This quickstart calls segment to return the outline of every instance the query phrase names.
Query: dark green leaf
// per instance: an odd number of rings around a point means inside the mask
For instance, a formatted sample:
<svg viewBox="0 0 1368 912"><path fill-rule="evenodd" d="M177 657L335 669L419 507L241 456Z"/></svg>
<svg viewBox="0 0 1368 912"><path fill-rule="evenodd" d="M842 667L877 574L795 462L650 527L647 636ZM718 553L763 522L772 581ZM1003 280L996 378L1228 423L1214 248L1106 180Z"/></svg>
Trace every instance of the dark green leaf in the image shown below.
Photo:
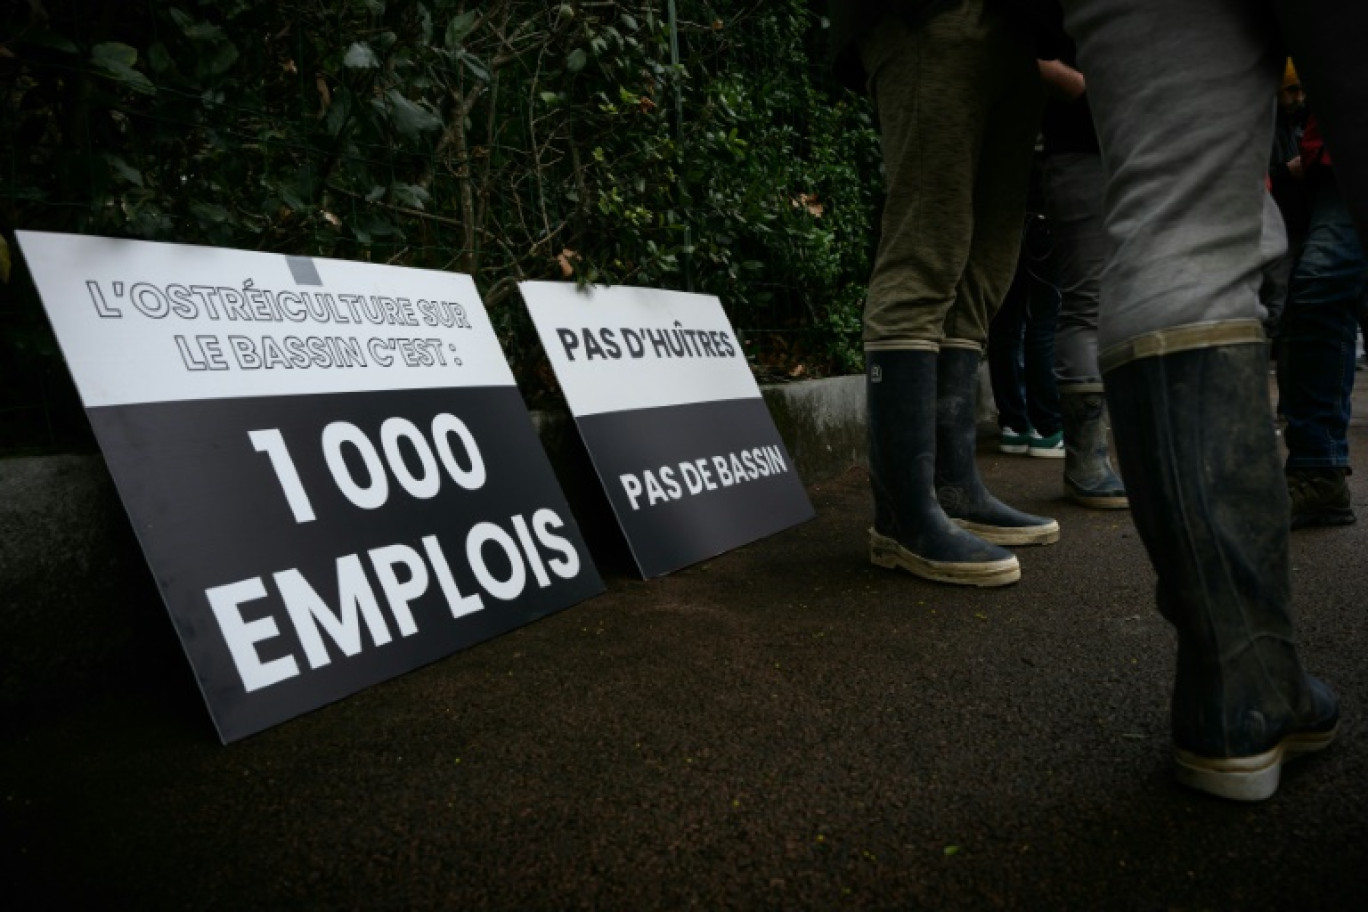
<svg viewBox="0 0 1368 912"><path fill-rule="evenodd" d="M420 34L419 39L422 45L426 46L432 44L433 26L432 16L430 11L425 4L419 4L418 11L420 26Z"/></svg>
<svg viewBox="0 0 1368 912"><path fill-rule="evenodd" d="M155 94L156 89L152 82L142 73L132 68L137 59L137 53L135 49L125 44L114 42L107 42L92 47L91 62L97 72L143 94Z"/></svg>
<svg viewBox="0 0 1368 912"><path fill-rule="evenodd" d="M19 36L21 41L26 44L72 54L79 53L79 47L67 38L47 28L35 28L21 31Z"/></svg>
<svg viewBox="0 0 1368 912"><path fill-rule="evenodd" d="M148 64L153 73L162 74L169 73L175 71L175 63L164 44L160 42L154 42L148 49L147 54Z"/></svg>
<svg viewBox="0 0 1368 912"><path fill-rule="evenodd" d="M423 210L431 198L427 190L420 186L409 184L395 184L391 189L391 195L394 201L399 205L419 210Z"/></svg>
<svg viewBox="0 0 1368 912"><path fill-rule="evenodd" d="M458 47L470 33L473 28L478 17L478 13L472 10L448 20L445 36L445 47L452 49Z"/></svg>
<svg viewBox="0 0 1368 912"><path fill-rule="evenodd" d="M442 126L442 121L429 110L407 99L396 89L391 89L385 96L386 103L378 101L377 105L388 114L393 125L400 134L410 139L415 139L423 132L437 129Z"/></svg>
<svg viewBox="0 0 1368 912"><path fill-rule="evenodd" d="M360 212L353 223L353 229L360 238L363 231L368 239L376 237L398 237L402 238L403 234L393 222L371 211Z"/></svg>
<svg viewBox="0 0 1368 912"><path fill-rule="evenodd" d="M462 53L461 58L469 71L478 79L484 82L488 82L491 78L489 72L481 62L473 56L468 54Z"/></svg>
<svg viewBox="0 0 1368 912"><path fill-rule="evenodd" d="M137 170L128 165L121 157L110 155L105 158L112 172L126 182L138 187L144 187L143 175Z"/></svg>
<svg viewBox="0 0 1368 912"><path fill-rule="evenodd" d="M219 223L226 222L230 216L229 211L218 204L200 201L192 201L189 207L192 214L203 223Z"/></svg>
<svg viewBox="0 0 1368 912"><path fill-rule="evenodd" d="M184 34L195 42L214 42L224 39L224 34L222 29L210 23L199 22L190 25L184 29Z"/></svg>
<svg viewBox="0 0 1368 912"><path fill-rule="evenodd" d="M367 43L356 42L349 47L343 59L344 66L355 69L364 69L375 68L379 66L379 59Z"/></svg>
<svg viewBox="0 0 1368 912"><path fill-rule="evenodd" d="M351 101L352 95L340 92L334 96L326 114L324 126L329 136L337 136L348 119L351 109Z"/></svg>
<svg viewBox="0 0 1368 912"><path fill-rule="evenodd" d="M227 42L218 44L201 59L201 73L210 76L219 76L227 72L237 62L239 55L235 46Z"/></svg>
<svg viewBox="0 0 1368 912"><path fill-rule="evenodd" d="M116 42L108 42L95 45L92 49L91 56L91 62L98 67L117 67L128 68L137 62L137 53L136 49L128 45Z"/></svg>

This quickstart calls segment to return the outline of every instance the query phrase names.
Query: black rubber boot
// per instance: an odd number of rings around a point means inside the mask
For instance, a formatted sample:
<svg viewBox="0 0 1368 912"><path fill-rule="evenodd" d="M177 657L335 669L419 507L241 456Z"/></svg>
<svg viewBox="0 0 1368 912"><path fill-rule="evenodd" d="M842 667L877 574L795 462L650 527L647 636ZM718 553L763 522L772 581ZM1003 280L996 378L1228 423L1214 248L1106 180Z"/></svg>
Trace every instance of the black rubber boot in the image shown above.
<svg viewBox="0 0 1368 912"><path fill-rule="evenodd" d="M1059 387L1062 430L1065 452L1064 485L1066 495L1081 506L1101 509L1123 509L1129 506L1125 488L1113 469L1110 459L1105 418L1103 384L1099 382L1063 385Z"/></svg>
<svg viewBox="0 0 1368 912"><path fill-rule="evenodd" d="M1265 348L1257 342L1202 348L1133 360L1106 372L1106 389L1121 466L1130 495L1133 518L1158 576L1158 608L1177 630L1178 653L1171 719L1179 782L1231 800L1263 800L1278 788L1282 763L1293 755L1326 747L1336 732L1338 714L1337 698L1327 686L1303 672L1295 643L1290 598L1288 504L1273 429L1265 418L1270 412Z"/></svg>
<svg viewBox="0 0 1368 912"><path fill-rule="evenodd" d="M1286 468L1287 489L1290 501L1290 529L1297 529L1312 526L1345 525L1354 523L1356 519L1346 478L1351 470L1347 467L1323 467L1319 468Z"/></svg>
<svg viewBox="0 0 1368 912"><path fill-rule="evenodd" d="M937 367L935 489L938 500L945 513L959 525L986 541L1000 545L1048 544L1058 540L1060 532L1056 520L1024 513L1004 504L993 496L982 483L976 464L977 430L976 409L980 352L974 347L941 347Z"/></svg>
<svg viewBox="0 0 1368 912"><path fill-rule="evenodd" d="M933 486L935 448L936 353L932 351L877 351L866 353L870 475L875 505L875 525L870 531L872 563L882 567L904 569L920 577L941 582L982 587L1007 585L1021 578L1017 557L968 533L951 522L937 502Z"/></svg>

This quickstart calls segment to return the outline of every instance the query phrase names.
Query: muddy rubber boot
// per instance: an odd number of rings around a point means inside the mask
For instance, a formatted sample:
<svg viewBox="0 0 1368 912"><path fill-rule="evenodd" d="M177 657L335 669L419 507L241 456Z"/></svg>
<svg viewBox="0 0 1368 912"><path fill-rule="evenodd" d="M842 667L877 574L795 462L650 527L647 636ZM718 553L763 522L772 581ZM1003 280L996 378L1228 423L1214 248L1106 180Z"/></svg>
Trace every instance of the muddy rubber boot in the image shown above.
<svg viewBox="0 0 1368 912"><path fill-rule="evenodd" d="M1012 553L982 540L953 524L940 507L934 493L936 366L936 351L874 351L866 353L870 475L875 507L875 525L870 531L870 560L880 567L904 569L926 579L953 584L986 587L1007 585L1020 579L1020 565Z"/></svg>
<svg viewBox="0 0 1368 912"><path fill-rule="evenodd" d="M1285 470L1290 506L1290 528L1296 529L1314 526L1347 525L1356 521L1346 477L1352 471L1347 467L1322 467L1318 468L1289 468Z"/></svg>
<svg viewBox="0 0 1368 912"><path fill-rule="evenodd" d="M1065 451L1064 486L1066 495L1079 505L1100 509L1126 509L1129 505L1124 485L1117 476L1110 461L1105 418L1103 384L1099 382L1063 385L1059 387L1062 430Z"/></svg>
<svg viewBox="0 0 1368 912"><path fill-rule="evenodd" d="M1332 690L1304 672L1298 656L1291 613L1288 505L1273 429L1263 417L1269 413L1266 355L1253 320L1252 342L1173 351L1175 343L1201 344L1200 334L1171 331L1151 347L1172 353L1129 360L1104 371L1117 451L1130 496L1134 521L1158 576L1158 608L1177 630L1178 652L1171 715L1178 782L1231 800L1263 800L1277 791L1283 763L1295 755L1327 747L1337 731L1338 703ZM1222 339L1245 337L1234 324L1215 324Z"/></svg>
<svg viewBox="0 0 1368 912"><path fill-rule="evenodd" d="M980 351L970 343L962 347L952 344L941 347L937 367L935 479L936 496L944 512L957 524L986 541L999 545L1049 544L1059 540L1059 524L1053 519L1028 514L1003 504L986 489L978 473L976 460L977 432L976 402Z"/></svg>

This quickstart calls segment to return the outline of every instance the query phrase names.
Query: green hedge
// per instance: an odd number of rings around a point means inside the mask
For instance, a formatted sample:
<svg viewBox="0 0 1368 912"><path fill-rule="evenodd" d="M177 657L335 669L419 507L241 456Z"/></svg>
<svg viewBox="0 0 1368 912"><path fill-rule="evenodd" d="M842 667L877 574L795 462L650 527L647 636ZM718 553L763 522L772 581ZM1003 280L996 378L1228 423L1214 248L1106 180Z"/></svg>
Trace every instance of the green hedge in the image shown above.
<svg viewBox="0 0 1368 912"><path fill-rule="evenodd" d="M49 0L4 24L0 70L9 95L0 115L0 229L4 302L0 307L0 449L63 448L84 434L84 421L12 240L15 227L267 250L469 272L476 281L526 396L537 406L552 397L554 386L515 290L521 278L557 278L693 290L718 295L741 334L760 378L819 376L859 370L859 311L868 270L878 189L877 142L867 101L832 87L819 61L823 26L804 0L677 2L678 29L671 31L668 2L450 2L191 0L127 3Z"/></svg>

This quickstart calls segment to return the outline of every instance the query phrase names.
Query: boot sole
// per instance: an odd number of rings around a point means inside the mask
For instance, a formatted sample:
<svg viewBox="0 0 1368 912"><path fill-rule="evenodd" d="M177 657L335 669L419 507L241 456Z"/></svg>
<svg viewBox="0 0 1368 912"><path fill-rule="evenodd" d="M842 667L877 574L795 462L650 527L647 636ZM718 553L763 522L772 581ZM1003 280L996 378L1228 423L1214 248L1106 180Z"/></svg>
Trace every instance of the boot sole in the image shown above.
<svg viewBox="0 0 1368 912"><path fill-rule="evenodd" d="M919 577L938 582L979 587L997 587L1017 582L1021 576L1019 563L1015 557L1002 560L970 563L964 562L942 562L922 558L901 545L896 540L880 534L870 528L870 561L877 566L890 569L903 569Z"/></svg>
<svg viewBox="0 0 1368 912"><path fill-rule="evenodd" d="M1066 487L1065 493L1074 502L1082 506L1097 509L1129 509L1129 500L1127 495L1093 495L1083 494L1072 488Z"/></svg>
<svg viewBox="0 0 1368 912"><path fill-rule="evenodd" d="M1356 516L1351 509L1333 509L1293 517L1289 528L1296 529L1315 526L1333 526L1355 524Z"/></svg>
<svg viewBox="0 0 1368 912"><path fill-rule="evenodd" d="M1278 788L1283 764L1303 754L1319 751L1329 746L1337 732L1338 725L1327 732L1294 734L1287 737L1271 750L1251 757L1233 758L1214 758L1204 757L1175 748L1176 779L1182 785L1227 799L1239 801L1262 801L1272 796Z"/></svg>
<svg viewBox="0 0 1368 912"><path fill-rule="evenodd" d="M1057 522L1052 520L1047 524L1027 527L1006 527L985 525L958 518L951 518L954 523L985 541L1000 546L1044 545L1057 542L1060 536L1060 528Z"/></svg>

